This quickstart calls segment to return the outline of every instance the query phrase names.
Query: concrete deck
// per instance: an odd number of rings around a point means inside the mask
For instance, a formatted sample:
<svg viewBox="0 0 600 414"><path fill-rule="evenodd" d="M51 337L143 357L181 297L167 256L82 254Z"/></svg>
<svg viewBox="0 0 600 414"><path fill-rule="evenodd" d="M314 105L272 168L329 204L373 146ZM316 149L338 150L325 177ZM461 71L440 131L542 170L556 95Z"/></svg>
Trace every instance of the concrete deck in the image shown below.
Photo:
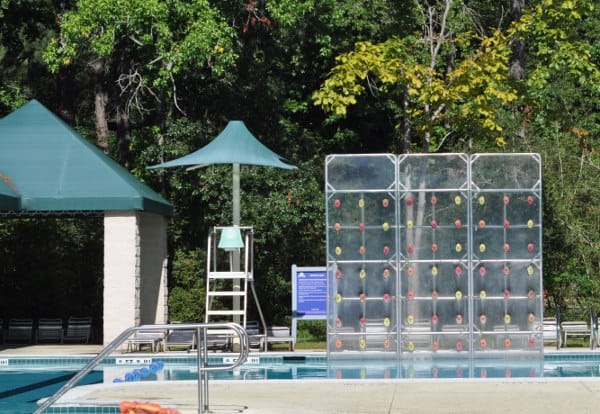
<svg viewBox="0 0 600 414"><path fill-rule="evenodd" d="M277 413L328 414L332 413L463 414L499 413L508 414L534 414L597 413L600 402L600 378L592 378L584 380L444 380L358 381L286 381L210 382L210 411L217 413L273 414ZM70 402L118 402L124 400L151 401L166 406L176 405L182 414L197 413L197 402L196 383L187 381L179 384L151 383L130 383L125 386L106 387L95 390L78 389L79 396L71 395Z"/></svg>
<svg viewBox="0 0 600 414"><path fill-rule="evenodd" d="M596 413L600 404L600 378L588 378L441 379L361 380L245 381L210 381L210 410L216 413L239 413L250 414L293 413L312 414L331 413L468 414L472 413L535 414L577 414ZM183 414L198 413L197 402L197 383L193 381L139 383L105 384L77 387L63 397L62 402L72 404L116 404L124 400L132 401L155 402L165 406L176 406ZM99 345L44 345L0 350L1 356L34 355L72 355L95 354L103 348ZM591 350L569 348L568 352Z"/></svg>

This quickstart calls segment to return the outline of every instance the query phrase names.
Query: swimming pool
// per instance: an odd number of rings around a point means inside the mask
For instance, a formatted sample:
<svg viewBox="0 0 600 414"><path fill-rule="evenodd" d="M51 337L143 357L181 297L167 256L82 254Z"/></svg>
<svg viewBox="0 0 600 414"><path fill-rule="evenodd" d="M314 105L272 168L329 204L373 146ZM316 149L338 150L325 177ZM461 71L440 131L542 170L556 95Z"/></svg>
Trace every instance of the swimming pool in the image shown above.
<svg viewBox="0 0 600 414"><path fill-rule="evenodd" d="M328 360L325 353L312 353L252 354L244 365L237 370L211 373L211 379L227 381L278 380L377 380L386 379L393 380L467 378L487 378L600 377L600 353L591 352L585 353L558 352L545 355L544 360L500 359L455 360L451 359L377 360ZM0 358L0 413L30 413L35 409L36 401L52 394L92 358L31 358ZM196 359L190 355L163 355L158 358L154 356L119 358L109 358L86 378L80 385L107 383L123 380L131 373L146 368L159 359L164 363L159 372L148 372L140 381L168 380L172 381L197 379ZM209 359L209 364L221 364L230 363L233 357L226 354L216 354Z"/></svg>

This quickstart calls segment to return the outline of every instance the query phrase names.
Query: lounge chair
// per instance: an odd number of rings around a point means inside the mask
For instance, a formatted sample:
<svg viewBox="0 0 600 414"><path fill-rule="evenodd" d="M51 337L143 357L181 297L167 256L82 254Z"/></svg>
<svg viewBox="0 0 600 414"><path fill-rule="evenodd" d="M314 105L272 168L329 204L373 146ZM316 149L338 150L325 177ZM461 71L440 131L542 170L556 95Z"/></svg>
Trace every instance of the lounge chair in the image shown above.
<svg viewBox="0 0 600 414"><path fill-rule="evenodd" d="M543 322L543 338L544 344L548 342L551 343L557 343L559 349L562 345L562 337L559 326L555 318L545 318Z"/></svg>
<svg viewBox="0 0 600 414"><path fill-rule="evenodd" d="M405 325L402 334L403 342L407 348L411 342L414 349L425 349L430 350L432 345L432 339L431 322L428 320L419 320L409 325Z"/></svg>
<svg viewBox="0 0 600 414"><path fill-rule="evenodd" d="M289 343L289 350L294 352L295 338L290 335L290 328L285 326L273 326L267 328L267 335L266 339L267 341L267 345L275 343Z"/></svg>
<svg viewBox="0 0 600 414"><path fill-rule="evenodd" d="M379 320L375 321L367 322L365 326L366 338L366 344L367 348L379 349L384 349L389 346L389 330L384 324L383 320Z"/></svg>
<svg viewBox="0 0 600 414"><path fill-rule="evenodd" d="M564 339L563 341L565 348L567 345L568 337L571 336L580 337L585 339L587 337L590 341L592 340L590 326L584 321L567 321L561 323L562 330Z"/></svg>
<svg viewBox="0 0 600 414"><path fill-rule="evenodd" d="M144 345L148 345L153 353L157 352L159 349L163 348L162 344L166 336L164 331L145 331L141 332L136 332L134 336L128 340L127 345L127 352L139 351Z"/></svg>
<svg viewBox="0 0 600 414"><path fill-rule="evenodd" d="M9 322L6 339L6 343L26 343L31 344L33 335L33 319L22 319L14 318L9 320Z"/></svg>
<svg viewBox="0 0 600 414"><path fill-rule="evenodd" d="M164 347L166 351L172 350L172 348L180 349L184 349L188 352L196 347L196 330L194 329L186 330L188 329L183 329L179 330L173 330L169 331L164 341Z"/></svg>
<svg viewBox="0 0 600 414"><path fill-rule="evenodd" d="M253 349L258 349L262 351L264 347L265 341L265 335L260 332L260 327L258 321L247 321L245 329L249 339L249 347Z"/></svg>
<svg viewBox="0 0 600 414"><path fill-rule="evenodd" d="M206 345L208 350L221 351L225 351L229 350L233 348L233 341L234 331L226 329L207 329L206 334ZM200 343L202 347L203 346L201 341Z"/></svg>
<svg viewBox="0 0 600 414"><path fill-rule="evenodd" d="M68 320L66 333L63 338L63 342L74 342L89 343L90 338L91 334L92 318L90 317L75 317L71 316Z"/></svg>
<svg viewBox="0 0 600 414"><path fill-rule="evenodd" d="M496 348L499 349L514 347L513 348L528 348L529 333L522 331L519 325L513 324L501 324L493 326L494 333L499 333L496 335ZM510 342L505 341L508 339ZM504 335L500 334L504 332Z"/></svg>
<svg viewBox="0 0 600 414"><path fill-rule="evenodd" d="M63 320L59 318L55 319L49 319L40 319L38 323L36 341L36 343L45 342L62 343L63 339Z"/></svg>

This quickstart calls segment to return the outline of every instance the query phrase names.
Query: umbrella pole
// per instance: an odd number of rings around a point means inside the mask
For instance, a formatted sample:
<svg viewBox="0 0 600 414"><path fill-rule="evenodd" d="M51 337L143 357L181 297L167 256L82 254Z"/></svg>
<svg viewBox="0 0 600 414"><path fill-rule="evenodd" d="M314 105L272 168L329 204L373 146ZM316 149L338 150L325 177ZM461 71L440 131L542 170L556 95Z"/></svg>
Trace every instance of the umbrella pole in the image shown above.
<svg viewBox="0 0 600 414"><path fill-rule="evenodd" d="M232 198L233 226L240 226L240 164L234 162L232 169L233 173L232 179L233 183ZM240 251L238 249L232 253L231 262L232 271L236 272L240 271ZM233 296L233 311L240 311L240 296ZM233 291L240 291L240 279L233 279ZM234 315L233 322L240 324L240 319L239 315ZM244 328L245 326L245 317L244 319Z"/></svg>

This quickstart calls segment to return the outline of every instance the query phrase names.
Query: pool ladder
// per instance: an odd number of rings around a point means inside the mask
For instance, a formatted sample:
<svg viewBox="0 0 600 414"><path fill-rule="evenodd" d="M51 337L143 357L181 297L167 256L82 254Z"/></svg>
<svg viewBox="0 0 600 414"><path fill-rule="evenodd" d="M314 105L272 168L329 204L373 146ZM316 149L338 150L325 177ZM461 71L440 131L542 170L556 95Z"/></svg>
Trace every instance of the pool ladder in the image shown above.
<svg viewBox="0 0 600 414"><path fill-rule="evenodd" d="M146 325L130 328L124 331L108 345L80 371L66 383L53 395L42 402L33 414L41 414L72 388L107 357L134 334L139 332L163 330L167 331L196 329L196 337L199 338L197 349L198 383L198 413L204 413L209 412L209 391L208 386L209 372L231 370L243 364L248 357L249 345L247 333L243 327L235 323L180 323L176 324ZM209 330L232 331L239 337L239 355L231 364L213 365L208 365L207 335L210 335Z"/></svg>

